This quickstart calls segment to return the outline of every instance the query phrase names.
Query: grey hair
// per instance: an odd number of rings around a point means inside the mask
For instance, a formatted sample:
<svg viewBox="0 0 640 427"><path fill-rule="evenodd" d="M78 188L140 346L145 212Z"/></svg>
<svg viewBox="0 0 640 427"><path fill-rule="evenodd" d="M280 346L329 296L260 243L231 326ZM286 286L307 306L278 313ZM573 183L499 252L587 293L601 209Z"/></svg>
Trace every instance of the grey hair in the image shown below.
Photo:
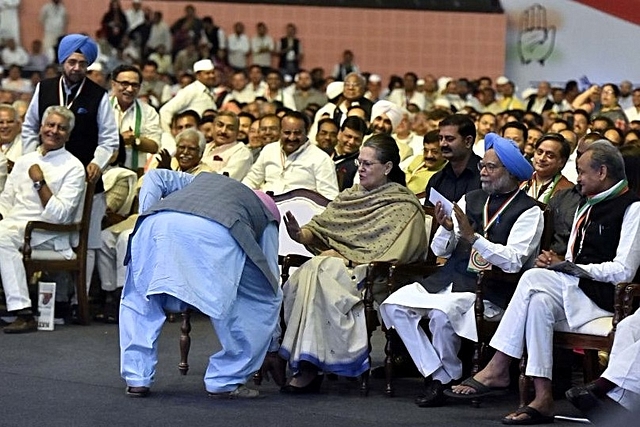
<svg viewBox="0 0 640 427"><path fill-rule="evenodd" d="M360 73L356 72L351 72L345 76L344 81L345 81L351 76L356 76L359 80L363 88L366 87L366 80Z"/></svg>
<svg viewBox="0 0 640 427"><path fill-rule="evenodd" d="M64 106L53 105L46 108L44 112L42 118L41 123L43 126L45 122L50 114L55 114L67 119L69 128L67 132L71 133L75 125L75 115L71 110Z"/></svg>
<svg viewBox="0 0 640 427"><path fill-rule="evenodd" d="M177 144L181 140L185 138L194 138L198 140L199 151L199 155L201 158L204 153L205 148L206 144L206 140L204 134L195 128L187 128L176 135L175 140Z"/></svg>
<svg viewBox="0 0 640 427"><path fill-rule="evenodd" d="M14 120L19 120L20 118L18 114L17 109L15 108L10 104L3 103L1 104L0 105L0 111L6 111L12 113L14 116Z"/></svg>
<svg viewBox="0 0 640 427"><path fill-rule="evenodd" d="M591 151L591 159L590 166L592 169L596 169L602 166L607 166L607 176L617 182L626 178L624 159L618 149L608 141L603 139L599 139L591 144L585 151L583 155Z"/></svg>

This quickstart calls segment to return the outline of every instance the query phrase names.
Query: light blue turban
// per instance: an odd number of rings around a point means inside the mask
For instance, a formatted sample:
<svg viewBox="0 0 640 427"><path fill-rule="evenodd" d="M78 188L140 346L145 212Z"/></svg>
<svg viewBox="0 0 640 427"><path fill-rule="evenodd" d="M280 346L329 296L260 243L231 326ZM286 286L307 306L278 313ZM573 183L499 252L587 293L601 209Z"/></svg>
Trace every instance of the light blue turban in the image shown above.
<svg viewBox="0 0 640 427"><path fill-rule="evenodd" d="M534 170L529 161L527 161L520 151L517 145L514 141L504 138L494 133L489 133L484 137L485 145L485 152L492 148L495 150L496 154L507 170L521 181L529 180L533 174Z"/></svg>
<svg viewBox="0 0 640 427"><path fill-rule="evenodd" d="M95 41L86 35L78 34L69 34L62 39L58 47L58 57L59 63L62 63L74 53L79 51L84 55L89 65L90 65L97 59L98 53L98 47Z"/></svg>

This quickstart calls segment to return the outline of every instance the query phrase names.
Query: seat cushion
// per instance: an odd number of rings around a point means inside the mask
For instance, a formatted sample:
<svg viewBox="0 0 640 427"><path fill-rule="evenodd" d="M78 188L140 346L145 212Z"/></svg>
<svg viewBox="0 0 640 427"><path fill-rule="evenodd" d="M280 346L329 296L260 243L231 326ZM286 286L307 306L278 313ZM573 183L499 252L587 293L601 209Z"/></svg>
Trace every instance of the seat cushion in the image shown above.
<svg viewBox="0 0 640 427"><path fill-rule="evenodd" d="M34 249L32 251L31 258L35 260L66 260L75 259L78 255L70 249L62 251L51 250L43 249Z"/></svg>
<svg viewBox="0 0 640 427"><path fill-rule="evenodd" d="M569 328L569 326L566 320L564 320L556 324L554 328L555 331L576 333L589 335L602 336L607 336L611 330L613 317L602 317L593 320L578 328L573 330Z"/></svg>

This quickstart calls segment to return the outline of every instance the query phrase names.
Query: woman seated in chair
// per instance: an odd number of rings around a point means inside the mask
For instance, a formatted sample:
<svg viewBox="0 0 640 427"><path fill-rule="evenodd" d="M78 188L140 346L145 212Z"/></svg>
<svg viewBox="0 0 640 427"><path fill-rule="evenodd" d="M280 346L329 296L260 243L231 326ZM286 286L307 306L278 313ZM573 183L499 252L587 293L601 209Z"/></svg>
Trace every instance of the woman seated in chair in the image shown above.
<svg viewBox="0 0 640 427"><path fill-rule="evenodd" d="M316 256L294 272L284 286L284 315L287 328L283 338L279 353L289 364L295 375L281 391L288 393L318 392L322 379L321 371L349 377L358 376L369 369L367 334L362 292L358 285L364 276L368 262L375 261L407 263L423 259L427 249L423 209L418 200L405 186L405 177L398 165L400 161L399 152L394 139L387 135L375 135L364 143L358 158L359 183L341 192L322 214L316 216L302 228L289 211L284 218L290 237L303 245Z"/></svg>

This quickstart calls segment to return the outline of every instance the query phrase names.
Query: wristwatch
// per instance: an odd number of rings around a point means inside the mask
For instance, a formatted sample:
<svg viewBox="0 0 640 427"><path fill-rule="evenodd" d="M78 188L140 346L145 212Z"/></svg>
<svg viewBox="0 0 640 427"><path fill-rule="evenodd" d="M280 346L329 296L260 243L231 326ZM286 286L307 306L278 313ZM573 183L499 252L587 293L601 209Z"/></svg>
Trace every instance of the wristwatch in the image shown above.
<svg viewBox="0 0 640 427"><path fill-rule="evenodd" d="M36 190L36 191L40 191L43 186L46 185L46 181L44 179L39 181L34 181L33 186Z"/></svg>
<svg viewBox="0 0 640 427"><path fill-rule="evenodd" d="M139 146L141 142L140 138L135 138L134 143L135 146Z"/></svg>

